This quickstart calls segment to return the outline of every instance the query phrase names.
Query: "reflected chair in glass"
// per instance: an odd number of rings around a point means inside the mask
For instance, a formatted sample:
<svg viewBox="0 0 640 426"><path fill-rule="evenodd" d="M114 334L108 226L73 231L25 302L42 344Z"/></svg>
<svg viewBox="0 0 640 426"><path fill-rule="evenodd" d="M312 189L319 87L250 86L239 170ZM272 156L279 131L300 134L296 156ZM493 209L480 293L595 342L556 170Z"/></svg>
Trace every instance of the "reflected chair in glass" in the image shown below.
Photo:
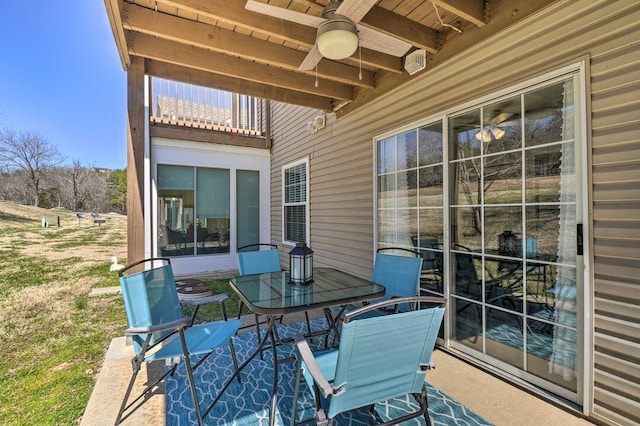
<svg viewBox="0 0 640 426"><path fill-rule="evenodd" d="M532 236L528 236L524 240L510 230L506 230L498 236L498 254L501 256L513 257L519 259L523 257L523 243L525 251L525 257L528 261L526 268L526 272L527 282L536 282L535 298L540 298L547 288L547 268L545 264L533 264L531 261L539 260L541 257L538 251L538 239ZM502 273L514 273L515 279L511 285L512 288L521 283L523 279L521 272L522 265L520 261L513 261L505 259L501 259L498 263L498 271Z"/></svg>
<svg viewBox="0 0 640 426"><path fill-rule="evenodd" d="M453 255L455 270L455 293L480 301L482 300L483 281L478 274L473 254L469 248L459 244L452 245L456 251ZM498 268L500 275L495 276L488 270L486 270L486 278L484 281L485 301L488 303L495 303L499 301L503 301L511 306L512 309L517 309L513 300L513 289L518 286L522 279L520 269L516 268L512 266L503 271ZM460 312L469 306L468 304L457 310Z"/></svg>
<svg viewBox="0 0 640 426"><path fill-rule="evenodd" d="M395 424L415 417L424 416L426 424L430 425L425 384L426 371L432 367L431 357L444 314L445 298L423 297L400 298L396 301L408 305L426 305L437 306L408 312L399 312L377 317L367 317L367 313L376 310L391 308L397 302L391 299L365 306L349 313L345 316L338 349L313 353L305 339L301 335L296 336L296 378L292 411L292 425L296 425L301 379L306 382L315 400L315 420L318 425L330 425L338 413L369 406L373 411L376 403L408 395L413 396L420 405L419 410L383 424Z"/></svg>
<svg viewBox="0 0 640 426"><path fill-rule="evenodd" d="M411 237L415 252L419 252L423 259L420 282L422 287L425 289L435 286L436 291L441 294L443 292L442 283L443 277L441 267L441 263L442 253L433 249L442 249L442 247L435 236L430 236L423 238L418 238L416 235Z"/></svg>
<svg viewBox="0 0 640 426"><path fill-rule="evenodd" d="M193 372L214 350L228 344L236 370L238 366L232 339L240 326L241 320L219 321L193 325L191 319L183 317L172 269L169 258L149 258L130 264L119 272L119 279L129 326L124 334L132 339L135 356L131 360L133 372L116 420L116 424L120 423L125 412L157 386L166 376L175 372L177 363L155 382L147 386L143 393L130 403L127 403L140 368L144 363L159 360L183 359L185 366L192 399L198 423L202 424L202 411L198 401ZM204 355L192 369L190 357L195 355Z"/></svg>

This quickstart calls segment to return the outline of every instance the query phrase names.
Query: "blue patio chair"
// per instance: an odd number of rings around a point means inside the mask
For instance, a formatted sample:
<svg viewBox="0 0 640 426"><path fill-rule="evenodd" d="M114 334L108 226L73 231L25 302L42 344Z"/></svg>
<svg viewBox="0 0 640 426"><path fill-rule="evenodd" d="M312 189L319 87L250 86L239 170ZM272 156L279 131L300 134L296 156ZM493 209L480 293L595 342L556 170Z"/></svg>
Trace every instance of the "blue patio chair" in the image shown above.
<svg viewBox="0 0 640 426"><path fill-rule="evenodd" d="M296 336L297 369L292 410L292 425L296 425L301 378L306 382L314 397L315 403L315 419L318 425L330 425L337 414L369 405L373 411L375 403L411 394L421 406L418 410L383 424L395 424L415 417L424 416L426 423L430 424L426 391L424 384L426 371L432 367L431 358L440 326L443 319L445 299L420 296L397 299L404 304L430 304L435 307L362 319L363 314L395 304L391 299L366 306L351 312L345 316L338 349L321 352L314 354L302 336Z"/></svg>
<svg viewBox="0 0 640 426"><path fill-rule="evenodd" d="M237 259L240 275L249 275L261 273L276 272L281 271L281 266L278 252L276 244L256 243L243 246L238 248ZM261 339L260 324L266 324L266 321L260 321L259 315L254 313L257 340L259 343ZM240 301L239 309L237 318L240 319L244 308L244 303ZM269 247L269 250L261 250L262 247Z"/></svg>
<svg viewBox="0 0 640 426"><path fill-rule="evenodd" d="M119 279L129 326L124 333L132 339L135 356L131 359L133 372L116 420L116 424L120 423L125 412L150 391L169 374L174 373L177 363L155 382L146 387L143 393L132 402L127 404L138 373L142 364L153 361L180 358L184 360L197 421L202 425L202 413L198 400L190 358L194 355L206 355L193 367L195 368L217 348L228 343L236 371L238 366L231 338L238 330L241 320L221 321L192 325L192 320L183 317L169 258L149 258L130 264L119 272Z"/></svg>
<svg viewBox="0 0 640 426"><path fill-rule="evenodd" d="M374 303L403 297L418 296L420 291L420 281L423 258L419 252L404 248L388 247L378 249L376 253L372 281L385 287L385 295L368 303ZM391 311L408 311L418 308L414 305L410 305L404 304L394 304L386 305L383 309L367 311L366 316L376 316L383 315ZM347 305L333 310L334 321L341 322L344 314L359 308L353 305ZM387 251L395 254L382 253ZM406 255L397 255L398 252ZM328 338L325 343L328 345Z"/></svg>
<svg viewBox="0 0 640 426"><path fill-rule="evenodd" d="M422 255L417 251L401 248L388 247L378 249L376 254L373 274L371 280L376 283L383 285L386 291L385 296L369 303L374 303L396 298L405 297L418 296L420 289L420 281L423 259ZM403 304L393 306L393 310L407 311L417 307ZM399 252L404 255L382 253L387 251L390 251L395 253Z"/></svg>
<svg viewBox="0 0 640 426"><path fill-rule="evenodd" d="M237 258L240 275L248 275L262 273L282 271L278 252L276 244L258 243L243 246L238 248ZM267 250L261 250L260 247L271 247Z"/></svg>
<svg viewBox="0 0 640 426"><path fill-rule="evenodd" d="M282 271L277 245L266 243L255 243L239 247L237 257L240 275L246 275ZM256 334L259 343L261 338L260 325L267 323L264 321L260 321L260 316L254 313L255 319ZM310 321L307 312L305 312L308 333L311 333ZM241 301L238 318L242 315L242 310L244 305ZM260 250L261 247L269 247L269 250ZM282 322L282 315L279 320Z"/></svg>

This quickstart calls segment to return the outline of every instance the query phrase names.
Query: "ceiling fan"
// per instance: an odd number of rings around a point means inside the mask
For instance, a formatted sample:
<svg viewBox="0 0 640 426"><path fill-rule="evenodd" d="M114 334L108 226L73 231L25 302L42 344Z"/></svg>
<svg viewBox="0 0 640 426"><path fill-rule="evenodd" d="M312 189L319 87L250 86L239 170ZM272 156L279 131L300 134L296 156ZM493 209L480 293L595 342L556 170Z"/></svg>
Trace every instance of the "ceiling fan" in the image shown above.
<svg viewBox="0 0 640 426"><path fill-rule="evenodd" d="M482 142L490 142L493 140L499 140L504 136L506 132L501 127L508 126L507 120L508 120L515 115L512 113L506 112L502 112L497 115L492 119L476 133L475 138Z"/></svg>
<svg viewBox="0 0 640 426"><path fill-rule="evenodd" d="M354 53L359 46L398 57L402 57L412 46L411 44L358 23L379 0L332 0L324 9L321 17L294 11L253 0L248 0L245 7L248 10L281 19L317 28L316 42L299 67L300 70L312 70L323 57L334 60L346 59Z"/></svg>

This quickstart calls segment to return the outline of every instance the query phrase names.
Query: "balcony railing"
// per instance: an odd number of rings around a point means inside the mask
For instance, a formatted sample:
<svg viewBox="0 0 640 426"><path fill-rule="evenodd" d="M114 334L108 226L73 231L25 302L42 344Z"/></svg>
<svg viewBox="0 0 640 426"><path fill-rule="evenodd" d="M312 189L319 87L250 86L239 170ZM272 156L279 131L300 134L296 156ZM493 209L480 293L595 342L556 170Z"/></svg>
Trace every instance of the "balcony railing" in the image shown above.
<svg viewBox="0 0 640 426"><path fill-rule="evenodd" d="M213 130L246 135L263 136L264 120L264 101L259 98L175 81L152 77L152 106L151 121L155 122Z"/></svg>

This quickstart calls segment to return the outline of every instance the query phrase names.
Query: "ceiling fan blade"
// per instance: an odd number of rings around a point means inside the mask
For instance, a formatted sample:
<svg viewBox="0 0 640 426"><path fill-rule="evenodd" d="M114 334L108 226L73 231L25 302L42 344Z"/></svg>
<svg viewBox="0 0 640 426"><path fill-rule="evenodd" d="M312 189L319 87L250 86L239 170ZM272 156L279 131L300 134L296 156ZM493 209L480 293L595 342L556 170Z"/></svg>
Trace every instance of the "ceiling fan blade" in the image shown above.
<svg viewBox="0 0 640 426"><path fill-rule="evenodd" d="M315 67L318 62L322 59L322 55L317 48L317 45L314 45L305 58L299 67L299 69L304 71L311 70Z"/></svg>
<svg viewBox="0 0 640 426"><path fill-rule="evenodd" d="M402 57L412 46L411 44L368 27L357 24L360 41L360 45L365 48L371 49L380 52L399 57Z"/></svg>
<svg viewBox="0 0 640 426"><path fill-rule="evenodd" d="M495 117L491 120L489 122L490 125L499 125L501 124L510 118L515 114L507 112L502 112Z"/></svg>
<svg viewBox="0 0 640 426"><path fill-rule="evenodd" d="M350 19L355 23L358 23L369 11L376 4L378 0L343 0L338 7L335 12L336 14L344 16Z"/></svg>
<svg viewBox="0 0 640 426"><path fill-rule="evenodd" d="M322 23L326 21L325 19L311 15L263 3L253 0L248 0L245 6L245 9L276 18L316 28Z"/></svg>

